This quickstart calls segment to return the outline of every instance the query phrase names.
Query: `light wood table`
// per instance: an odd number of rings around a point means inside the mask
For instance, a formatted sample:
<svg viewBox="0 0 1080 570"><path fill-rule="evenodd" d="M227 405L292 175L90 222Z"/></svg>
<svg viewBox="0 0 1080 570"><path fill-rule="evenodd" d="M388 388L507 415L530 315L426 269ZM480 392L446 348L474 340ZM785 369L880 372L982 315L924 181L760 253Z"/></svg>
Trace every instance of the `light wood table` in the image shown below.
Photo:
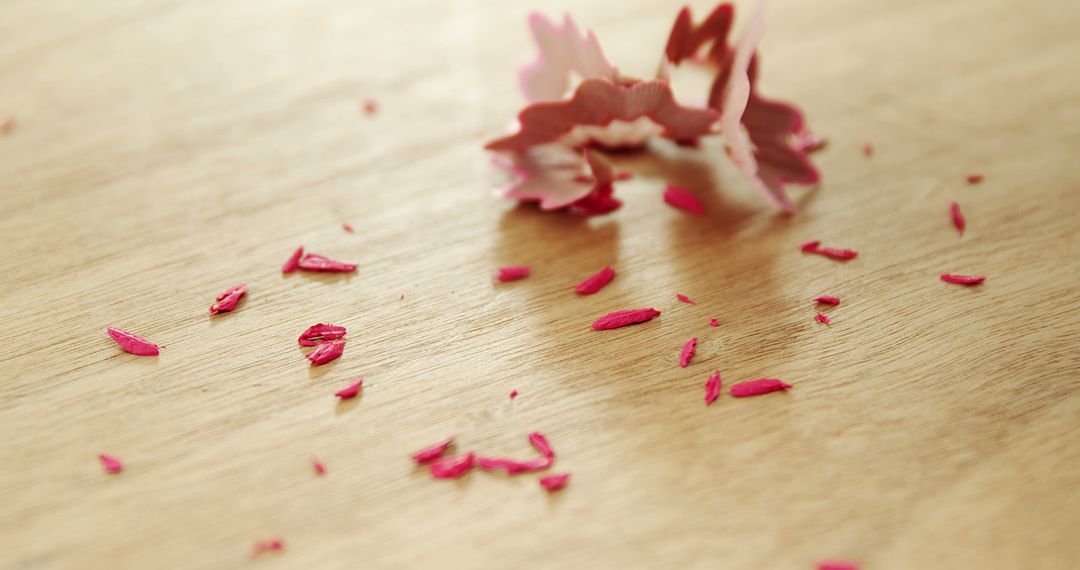
<svg viewBox="0 0 1080 570"><path fill-rule="evenodd" d="M1080 248L1079 3L960 0L773 2L762 52L764 92L804 106L812 128L830 140L816 158L824 176L820 188L795 190L799 215L779 216L727 162L718 139L689 150L658 143L649 153L612 156L636 177L617 188L626 206L608 217L584 219L513 208L490 194L503 180L480 147L503 130L522 104L515 70L535 56L524 20L536 2L56 0L0 3L0 118L14 116L16 128L0 139L0 239L4 244L0 405L0 567L23 570L63 568L649 568L806 569L828 557L858 561L864 569L1064 569L1080 567ZM653 72L678 5L658 1L543 2L553 17L569 7L625 72L641 76ZM574 473L567 489L548 496L531 476L470 475L459 481L437 481L410 463L409 453L453 433L461 451L532 458L526 433L545 432L558 454L554 471ZM310 369L294 339L316 321L349 326L346 354L333 364ZM793 384L789 393L703 404L705 378L718 369L729 384L768 375ZM281 275L279 265L297 245L361 265L354 276ZM646 325L598 334L588 324L607 311L648 306L664 314ZM108 325L127 329L165 345L158 359L124 355L104 334ZM703 195L709 214L696 219L664 206L659 195L670 181ZM238 312L217 318L205 314L215 295L238 281L251 286ZM571 286L609 263L620 273L598 296L577 297ZM846 264L798 251L809 238L861 252ZM489 271L513 263L535 267L526 281L492 286ZM842 296L829 328L814 322L814 296ZM941 272L987 274L986 285L969 289L938 281ZM361 398L339 406L332 393L360 374L367 380ZM677 366L678 349L692 335L700 338L698 357L686 370ZM276 536L286 551L250 559L251 544ZM947 207L956 199L969 219L962 239L949 223ZM94 456L103 451L124 459L125 472L108 476ZM358 101L371 97L381 104L376 115L362 114ZM310 457L326 462L326 477L313 475Z"/></svg>

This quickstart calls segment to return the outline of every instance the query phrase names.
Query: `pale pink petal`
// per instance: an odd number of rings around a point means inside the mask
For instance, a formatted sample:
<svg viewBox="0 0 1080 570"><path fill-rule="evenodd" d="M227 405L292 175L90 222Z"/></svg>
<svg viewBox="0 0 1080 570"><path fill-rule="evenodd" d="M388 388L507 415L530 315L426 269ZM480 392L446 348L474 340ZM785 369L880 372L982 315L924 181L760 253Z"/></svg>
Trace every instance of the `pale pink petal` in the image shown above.
<svg viewBox="0 0 1080 570"><path fill-rule="evenodd" d="M600 214L609 212L619 207L622 203L613 197L615 175L611 164L598 153L586 151L580 152L560 144L548 144L535 147L521 153L515 152L497 154L493 163L515 176L510 184L498 191L501 196L529 202L538 202L541 209L550 210L565 208L584 214Z"/></svg>
<svg viewBox="0 0 1080 570"><path fill-rule="evenodd" d="M592 31L582 34L569 14L564 16L564 22L561 27L539 13L532 13L529 18L529 25L539 51L537 59L523 67L518 76L521 88L528 103L562 99L570 88L572 76L576 75L583 79L598 78L616 82L619 72L605 57L597 39Z"/></svg>

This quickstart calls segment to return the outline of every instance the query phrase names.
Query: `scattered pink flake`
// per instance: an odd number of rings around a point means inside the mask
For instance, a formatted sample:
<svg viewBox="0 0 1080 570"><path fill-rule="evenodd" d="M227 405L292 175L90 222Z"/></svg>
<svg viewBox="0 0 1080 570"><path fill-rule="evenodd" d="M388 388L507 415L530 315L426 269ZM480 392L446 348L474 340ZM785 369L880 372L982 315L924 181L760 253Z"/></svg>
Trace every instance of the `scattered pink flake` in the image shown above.
<svg viewBox="0 0 1080 570"><path fill-rule="evenodd" d="M705 388L706 390L705 399L706 405L711 405L720 395L722 384L721 376L718 370L708 377Z"/></svg>
<svg viewBox="0 0 1080 570"><path fill-rule="evenodd" d="M281 552L284 548L283 540L279 538L262 541L258 541L254 544L253 557L266 552Z"/></svg>
<svg viewBox="0 0 1080 570"><path fill-rule="evenodd" d="M704 212L704 207L695 195L689 191L680 187L672 185L668 185L664 191L663 200L669 205L677 209L696 215L702 215Z"/></svg>
<svg viewBox="0 0 1080 570"><path fill-rule="evenodd" d="M955 226L961 235L963 235L966 226L966 222L964 217L957 202L953 201L950 205L950 212L954 226Z"/></svg>
<svg viewBox="0 0 1080 570"><path fill-rule="evenodd" d="M824 314L819 312L815 314L814 318L817 322L828 325L831 324L831 318Z"/></svg>
<svg viewBox="0 0 1080 570"><path fill-rule="evenodd" d="M435 461L430 464L430 471L433 477L437 479L458 478L462 476L472 469L475 463L476 458L474 453L470 452L461 456L449 458L441 458Z"/></svg>
<svg viewBox="0 0 1080 570"><path fill-rule="evenodd" d="M344 231L348 232L349 233L355 233L354 229L351 225L347 223L343 223L342 226Z"/></svg>
<svg viewBox="0 0 1080 570"><path fill-rule="evenodd" d="M3 121L0 125L0 135L7 135L14 129L15 125L15 120L12 116Z"/></svg>
<svg viewBox="0 0 1080 570"><path fill-rule="evenodd" d="M680 301L684 303L691 304L695 304L697 303L686 296L682 294L676 294L677 299Z"/></svg>
<svg viewBox="0 0 1080 570"><path fill-rule="evenodd" d="M346 387L335 392L335 396L343 400L350 399L356 397L359 393L364 381L363 378L357 378L355 381Z"/></svg>
<svg viewBox="0 0 1080 570"><path fill-rule="evenodd" d="M316 458L311 459L312 466L314 470L317 475L322 476L326 474L327 470L324 464Z"/></svg>
<svg viewBox="0 0 1080 570"><path fill-rule="evenodd" d="M447 449L454 441L456 437L452 436L441 441L431 445L419 451L412 455L412 459L418 464L429 462L442 457L445 453Z"/></svg>
<svg viewBox="0 0 1080 570"><path fill-rule="evenodd" d="M818 303L835 306L840 304L841 300L837 297L833 296L827 296L823 295L813 299Z"/></svg>
<svg viewBox="0 0 1080 570"><path fill-rule="evenodd" d="M333 260L321 255L308 253L299 260L297 265L299 269L307 271L320 272L331 272L348 273L356 270L357 264L353 263L343 262Z"/></svg>
<svg viewBox="0 0 1080 570"><path fill-rule="evenodd" d="M499 268L494 274L493 279L500 283L504 283L523 279L529 276L531 272L531 268L527 266L508 266Z"/></svg>
<svg viewBox="0 0 1080 570"><path fill-rule="evenodd" d="M305 356L311 361L313 366L321 365L334 360L341 356L345 345L345 341L329 341L321 344L316 348Z"/></svg>
<svg viewBox="0 0 1080 570"><path fill-rule="evenodd" d="M730 391L733 397L749 397L787 389L792 386L776 379L764 378L760 379L733 384Z"/></svg>
<svg viewBox="0 0 1080 570"><path fill-rule="evenodd" d="M567 473L555 474L543 477L539 479L539 484L549 492L560 490L566 486L570 478L571 475L568 471Z"/></svg>
<svg viewBox="0 0 1080 570"><path fill-rule="evenodd" d="M971 174L966 177L967 183L973 185L981 183L985 177L981 174Z"/></svg>
<svg viewBox="0 0 1080 570"><path fill-rule="evenodd" d="M718 327L720 326L720 322L714 317L715 318L710 318L709 323L710 327Z"/></svg>
<svg viewBox="0 0 1080 570"><path fill-rule="evenodd" d="M537 59L523 67L519 73L519 83L526 98L530 103L560 99L572 85L572 79L576 76L582 79L593 78L603 78L614 82L619 76L616 68L607 61L596 37L591 31L581 33L570 15L566 14L561 27L537 12L529 15L528 23L539 52Z"/></svg>
<svg viewBox="0 0 1080 570"><path fill-rule="evenodd" d="M120 459L101 452L98 457L103 466L107 472L113 474L120 473L123 469L123 465Z"/></svg>
<svg viewBox="0 0 1080 570"><path fill-rule="evenodd" d="M610 266L606 267L577 285L576 290L578 294L587 295L596 293L612 281L615 276L615 270Z"/></svg>
<svg viewBox="0 0 1080 570"><path fill-rule="evenodd" d="M800 248L802 252L821 255L832 259L841 260L848 260L856 258L859 252L849 249L843 249L827 247L825 248L820 247L820 240L814 240L802 244Z"/></svg>
<svg viewBox="0 0 1080 570"><path fill-rule="evenodd" d="M538 432L533 432L528 435L529 442L544 457L530 460L521 460L502 458L476 457L477 465L482 469L486 470L503 469L510 475L543 470L549 468L554 461L555 454L545 436Z"/></svg>
<svg viewBox="0 0 1080 570"><path fill-rule="evenodd" d="M609 330L648 321L660 315L660 312L652 308L642 308L612 312L602 317L593 322L592 327L595 330Z"/></svg>
<svg viewBox="0 0 1080 570"><path fill-rule="evenodd" d="M554 457L554 452L545 436L539 432L531 432L528 436L530 444L539 452L546 457L550 458Z"/></svg>
<svg viewBox="0 0 1080 570"><path fill-rule="evenodd" d="M512 400L516 398L518 394L518 391L515 389L509 393L509 398Z"/></svg>
<svg viewBox="0 0 1080 570"><path fill-rule="evenodd" d="M304 246L300 246L288 259L283 265L282 270L283 273L292 273L296 271L298 267L300 258L304 255Z"/></svg>
<svg viewBox="0 0 1080 570"><path fill-rule="evenodd" d="M862 151L865 156L872 156L874 152L874 148L872 144L868 142L864 142L862 146Z"/></svg>
<svg viewBox="0 0 1080 570"><path fill-rule="evenodd" d="M142 356L159 356L159 351L158 346L141 337L135 335L113 327L108 327L107 332L112 339L125 351L132 354Z"/></svg>
<svg viewBox="0 0 1080 570"><path fill-rule="evenodd" d="M216 300L217 302L210 307L209 311L211 315L231 311L235 308L240 299L246 294L246 284L241 283L234 286L217 296Z"/></svg>
<svg viewBox="0 0 1080 570"><path fill-rule="evenodd" d="M298 343L302 346L312 347L327 341L341 340L347 333L346 327L337 325L319 323L309 327L298 338Z"/></svg>
<svg viewBox="0 0 1080 570"><path fill-rule="evenodd" d="M361 105L362 109L366 114L371 115L377 112L378 108L378 104L376 100L369 98L362 100Z"/></svg>
<svg viewBox="0 0 1080 570"><path fill-rule="evenodd" d="M852 562L838 561L822 561L817 564L817 570L860 570L860 566Z"/></svg>
<svg viewBox="0 0 1080 570"><path fill-rule="evenodd" d="M685 368L690 364L691 360L695 354L698 340L695 336L689 340L683 345L680 356L680 367Z"/></svg>
<svg viewBox="0 0 1080 570"><path fill-rule="evenodd" d="M964 285L976 285L981 284L986 280L986 276L971 276L951 274L942 274L940 277L941 280L948 283Z"/></svg>

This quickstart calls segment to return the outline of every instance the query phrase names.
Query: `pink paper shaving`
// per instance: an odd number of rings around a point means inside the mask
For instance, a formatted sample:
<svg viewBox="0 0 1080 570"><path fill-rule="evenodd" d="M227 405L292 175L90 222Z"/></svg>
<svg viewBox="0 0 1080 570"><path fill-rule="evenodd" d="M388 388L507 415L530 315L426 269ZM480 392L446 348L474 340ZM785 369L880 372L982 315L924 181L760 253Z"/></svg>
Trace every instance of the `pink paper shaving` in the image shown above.
<svg viewBox="0 0 1080 570"><path fill-rule="evenodd" d="M123 465L120 459L117 458L104 453L99 453L98 457L106 472L113 474L120 473L123 469Z"/></svg>
<svg viewBox="0 0 1080 570"><path fill-rule="evenodd" d="M246 284L240 283L230 288L216 297L217 302L210 307L209 311L211 315L231 311L236 308L239 301L246 293Z"/></svg>
<svg viewBox="0 0 1080 570"><path fill-rule="evenodd" d="M539 479L539 485L549 492L553 492L564 488L568 484L571 474L569 473L562 473L560 474L554 474L543 477Z"/></svg>
<svg viewBox="0 0 1080 570"><path fill-rule="evenodd" d="M356 397L359 393L364 381L363 378L357 378L355 381L346 387L335 392L335 396L342 400L350 399Z"/></svg>
<svg viewBox="0 0 1080 570"><path fill-rule="evenodd" d="M15 120L13 117L9 117L0 124L0 134L5 136L9 134L14 129L15 125Z"/></svg>
<svg viewBox="0 0 1080 570"><path fill-rule="evenodd" d="M529 276L531 272L531 268L527 266L506 266L498 269L493 276L494 280L500 283L510 282L523 279Z"/></svg>
<svg viewBox="0 0 1080 570"><path fill-rule="evenodd" d="M972 276L952 274L942 274L940 277L941 281L953 284L966 285L970 286L982 284L986 280L986 276Z"/></svg>
<svg viewBox="0 0 1080 570"><path fill-rule="evenodd" d="M296 271L299 265L299 259L303 256L304 250L303 246L300 246L287 260L282 267L282 273L292 273Z"/></svg>
<svg viewBox="0 0 1080 570"><path fill-rule="evenodd" d="M505 458L477 457L476 462L481 469L488 470L504 469L508 475L512 475L529 472L533 472L547 469L553 464L555 456L554 452L545 436L539 432L533 432L528 435L529 442L544 457L530 460L520 460Z"/></svg>
<svg viewBox="0 0 1080 570"><path fill-rule="evenodd" d="M346 327L337 325L319 323L308 328L298 337L298 343L302 346L312 347L327 341L340 340L348 333Z"/></svg>
<svg viewBox="0 0 1080 570"><path fill-rule="evenodd" d="M709 323L710 327L718 327L720 326L720 322L715 318L710 318Z"/></svg>
<svg viewBox="0 0 1080 570"><path fill-rule="evenodd" d="M356 270L357 264L333 260L321 255L308 253L299 260L297 265L299 269L307 271L320 272L327 272L348 273Z"/></svg>
<svg viewBox="0 0 1080 570"><path fill-rule="evenodd" d="M529 15L529 25L540 54L536 60L522 68L519 75L519 83L527 101L531 103L561 99L570 87L571 75L577 75L583 79L598 78L615 82L618 78L618 70L607 61L596 37L591 30L582 35L570 15L566 14L561 28L538 12Z"/></svg>
<svg viewBox="0 0 1080 570"><path fill-rule="evenodd" d="M720 394L722 386L721 376L718 370L711 375L707 379L705 387L705 401L707 405L711 405L716 401Z"/></svg>
<svg viewBox="0 0 1080 570"><path fill-rule="evenodd" d="M310 360L313 366L321 365L334 360L341 356L345 345L345 341L329 341L321 344L314 350L307 354L306 358Z"/></svg>
<svg viewBox="0 0 1080 570"><path fill-rule="evenodd" d="M143 356L159 356L159 351L158 346L141 337L113 327L109 327L106 332L124 351L134 355Z"/></svg>
<svg viewBox="0 0 1080 570"><path fill-rule="evenodd" d="M981 174L971 174L966 177L967 184L973 185L981 183L985 177Z"/></svg>
<svg viewBox="0 0 1080 570"><path fill-rule="evenodd" d="M862 146L862 151L865 156L869 157L873 155L874 151L873 145L869 142L864 142Z"/></svg>
<svg viewBox="0 0 1080 570"><path fill-rule="evenodd" d="M681 302L689 304L695 304L697 303L686 296L682 294L677 293L676 298Z"/></svg>
<svg viewBox="0 0 1080 570"><path fill-rule="evenodd" d="M612 281L615 276L615 270L609 266L601 270L578 284L576 288L576 293L584 295L590 295L596 293Z"/></svg>
<svg viewBox="0 0 1080 570"><path fill-rule="evenodd" d="M859 565L850 562L840 561L823 561L818 563L817 564L817 570L860 570Z"/></svg>
<svg viewBox="0 0 1080 570"><path fill-rule="evenodd" d="M764 378L756 380L748 381L734 384L729 391L733 397L750 397L788 389L790 385L776 379Z"/></svg>
<svg viewBox="0 0 1080 570"><path fill-rule="evenodd" d="M557 144L539 145L522 153L499 153L492 159L495 165L513 175L511 182L496 192L500 195L526 202L538 202L541 209L546 211L569 208L572 212L587 215L597 215L607 213L619 207L622 203L614 197L614 178L611 165L596 152L579 151Z"/></svg>
<svg viewBox="0 0 1080 570"><path fill-rule="evenodd" d="M449 458L441 458L431 463L429 468L433 477L437 479L442 479L459 478L467 473L473 468L476 458L474 453L470 452L461 456Z"/></svg>
<svg viewBox="0 0 1080 570"><path fill-rule="evenodd" d="M669 205L677 209L696 215L702 215L704 212L704 207L694 194L683 188L669 184L664 191L663 200Z"/></svg>
<svg viewBox="0 0 1080 570"><path fill-rule="evenodd" d="M361 105L362 110L368 115L372 115L376 113L378 109L378 102L374 99L369 98L362 100Z"/></svg>
<svg viewBox="0 0 1080 570"><path fill-rule="evenodd" d="M645 308L641 309L636 309L619 311L607 314L593 322L592 327L595 330L609 330L648 321L660 315L660 312L652 308Z"/></svg>
<svg viewBox="0 0 1080 570"><path fill-rule="evenodd" d="M429 446L415 453L410 457L418 464L426 463L442 457L450 445L455 441L455 437L452 436Z"/></svg>
<svg viewBox="0 0 1080 570"><path fill-rule="evenodd" d="M680 367L685 368L689 365L694 355L695 355L698 339L695 337L687 341L683 346L680 355Z"/></svg>
<svg viewBox="0 0 1080 570"><path fill-rule="evenodd" d="M818 322L826 325L830 325L831 321L830 317L820 312L815 314L814 319Z"/></svg>
<svg viewBox="0 0 1080 570"><path fill-rule="evenodd" d="M800 246L801 252L825 256L832 259L844 261L856 258L859 252L849 249L845 249L826 247L824 248L820 247L820 240L815 240L804 243Z"/></svg>
<svg viewBox="0 0 1080 570"><path fill-rule="evenodd" d="M354 233L354 229L351 225L347 223L343 223L342 226L343 230L348 233Z"/></svg>
<svg viewBox="0 0 1080 570"><path fill-rule="evenodd" d="M263 553L270 552L281 552L284 548L284 542L281 538L269 539L271 540L258 541L254 544L253 551L253 556L257 556Z"/></svg>
<svg viewBox="0 0 1080 570"><path fill-rule="evenodd" d="M728 52L727 39L734 17L733 6L728 3L721 3L699 26L694 26L690 7L682 8L669 35L665 51L666 61L672 65L678 65L685 59L704 59L718 65L723 62ZM701 56L700 51L707 44L711 44L707 55Z"/></svg>
<svg viewBox="0 0 1080 570"><path fill-rule="evenodd" d="M966 226L966 222L957 202L953 201L950 205L950 214L954 225L960 234L963 235Z"/></svg>
<svg viewBox="0 0 1080 570"><path fill-rule="evenodd" d="M315 472L318 476L322 476L326 474L327 470L324 464L316 458L311 459L312 466Z"/></svg>
<svg viewBox="0 0 1080 570"><path fill-rule="evenodd" d="M833 296L827 296L823 295L813 299L818 303L835 306L840 304L841 300L837 297Z"/></svg>
<svg viewBox="0 0 1080 570"><path fill-rule="evenodd" d="M509 399L513 400L514 399L517 397L518 393L519 392L515 389L509 393Z"/></svg>

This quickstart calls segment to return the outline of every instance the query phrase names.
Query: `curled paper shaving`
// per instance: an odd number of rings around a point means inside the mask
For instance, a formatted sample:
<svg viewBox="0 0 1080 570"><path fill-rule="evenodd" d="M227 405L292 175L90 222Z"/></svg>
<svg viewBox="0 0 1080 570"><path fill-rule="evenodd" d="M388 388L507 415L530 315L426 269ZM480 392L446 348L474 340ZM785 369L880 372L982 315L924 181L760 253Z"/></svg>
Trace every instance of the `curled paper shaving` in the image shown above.
<svg viewBox="0 0 1080 570"><path fill-rule="evenodd" d="M529 15L529 26L539 51L537 59L523 67L519 75L520 87L529 103L562 99L570 88L572 76L576 74L583 79L598 78L615 82L618 77L617 69L606 59L595 35L591 30L582 35L570 14L566 14L561 27L539 13Z"/></svg>

